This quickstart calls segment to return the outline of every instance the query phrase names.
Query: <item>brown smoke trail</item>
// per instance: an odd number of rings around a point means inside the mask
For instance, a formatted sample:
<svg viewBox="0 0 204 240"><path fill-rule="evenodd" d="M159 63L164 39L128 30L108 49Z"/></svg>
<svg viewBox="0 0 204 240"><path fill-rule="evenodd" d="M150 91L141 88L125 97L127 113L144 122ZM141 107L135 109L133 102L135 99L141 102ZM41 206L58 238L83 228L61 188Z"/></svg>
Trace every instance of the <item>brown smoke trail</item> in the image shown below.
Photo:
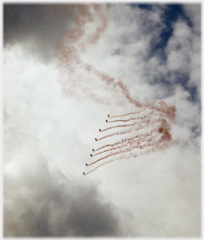
<svg viewBox="0 0 204 240"><path fill-rule="evenodd" d="M103 129L99 129L100 132L106 131L111 129L123 127L129 127L133 126L137 124L148 123L146 124L150 123L150 119L146 119L146 120L140 122L136 122L132 124L120 125L113 126ZM115 122L114 120L113 122Z"/></svg>
<svg viewBox="0 0 204 240"><path fill-rule="evenodd" d="M131 154L131 152L129 156L115 158L107 161L102 161L104 162L100 164L93 169L86 173L83 174L86 175L105 165L113 162L118 160L132 158L132 157L136 158L142 156L149 155L147 154L153 153L157 151L158 151L158 149L153 147L147 150L142 151L144 152L140 152L136 154ZM164 150L171 146L175 144L179 144L178 143L177 141L173 141L168 143L164 143L164 144L160 146L160 150Z"/></svg>
<svg viewBox="0 0 204 240"><path fill-rule="evenodd" d="M98 150L107 147L113 147L97 153L93 155L90 155L93 157L107 152L111 152L110 153L88 164L86 164L86 166L90 166L105 160L111 157L113 157L117 155L127 153L125 154L130 154L130 156L141 156L152 152L157 151L163 150L168 147L173 143L171 134L169 133L170 127L169 123L168 123L167 119L163 118L161 119L152 121L152 126L154 121L154 123L159 123L159 127L157 127L157 132L154 128L149 134L148 132L144 134L133 136L135 137L123 139L119 142L117 142L113 144L107 144L96 150ZM92 170L87 173L87 174L96 170L97 168L113 161L116 159L112 159L107 162L105 162L101 164ZM132 150L137 148L140 151L137 155L131 154ZM108 135L100 139L102 139L108 136L113 136L113 134ZM120 132L116 132L115 134L122 133ZM141 136L140 139L136 137ZM128 129L131 131L134 129ZM156 135L152 134L156 132ZM125 158L127 157L122 157Z"/></svg>
<svg viewBox="0 0 204 240"><path fill-rule="evenodd" d="M90 46L96 43L108 25L108 20L107 9L106 5L101 5L88 4L86 5L78 5L77 8L78 12L77 16L75 20L75 27L66 34L62 42L58 47L57 53L56 55L59 61L60 67L64 69L60 70L65 73L70 78L69 83L67 78L65 81L61 80L61 82L65 87L65 92L72 94L76 94L76 88L80 89L87 94L93 98L97 101L99 101L98 97L94 92L90 92L88 85L85 90L78 77L74 80L74 74L78 72L76 72L77 66L80 66L86 70L87 74L91 74L96 76L99 80L111 86L115 89L119 88L127 100L131 103L135 104L135 106L142 107L141 103L131 98L128 88L124 85L120 79L117 81L113 78L99 71L95 68L89 64L82 62L79 57L80 53L86 50ZM100 25L96 28L95 33L89 36L88 40L84 39L85 28L87 24L95 21L97 23L96 18L98 18ZM84 82L89 85L88 81Z"/></svg>
<svg viewBox="0 0 204 240"><path fill-rule="evenodd" d="M142 117L133 118L127 119L122 119L110 121L106 120L107 123L122 122L126 122L134 120L139 120L144 119L148 117L153 113L155 113L153 111L151 112L146 115Z"/></svg>
<svg viewBox="0 0 204 240"><path fill-rule="evenodd" d="M106 120L107 123L122 122L128 122L129 121L141 119L142 118L137 117L139 118L132 118L124 120L124 119L117 120L111 121Z"/></svg>
<svg viewBox="0 0 204 240"><path fill-rule="evenodd" d="M66 33L63 39L57 48L56 56L58 60L59 66L63 76L60 80L60 82L63 86L63 89L66 94L73 95L78 95L78 93L86 95L93 99L94 101L102 103L109 104L108 98L105 99L90 88L97 84L95 78L98 78L98 80L105 83L109 85L110 84L116 89L116 93L118 92L117 87L117 83L115 79L99 71L95 68L89 64L83 62L80 58L80 53L85 51L97 42L104 31L108 26L108 21L107 6L104 4L89 4L85 5L81 4L76 6L78 14L76 14L75 22L75 27L71 30ZM86 33L86 25L93 22L96 26L95 32L90 33ZM80 68L83 69L88 76L78 77L79 71L76 71ZM122 87L122 84L119 84L120 88ZM103 86L103 87L105 91L105 86Z"/></svg>
<svg viewBox="0 0 204 240"><path fill-rule="evenodd" d="M95 140L97 141L110 137L117 135L122 135L128 133L132 131L132 129L128 129L128 130L118 132L107 135L103 137L97 139L96 137ZM138 128L137 130L139 130Z"/></svg>
<svg viewBox="0 0 204 240"><path fill-rule="evenodd" d="M163 133L159 140L154 141L156 138L152 140L153 141L143 145L141 145L139 140L139 142L136 141L136 144L129 144L131 145L127 148L123 150L115 151L117 152L112 152L109 154L103 157L102 157L91 163L87 164L87 166L89 166L101 161L108 158L122 153L126 153L131 151L136 148L144 149L144 148L152 146L155 147L157 145L158 150L160 148L162 147L158 145L161 143L166 144L170 142L171 140L171 136L166 129L159 128L161 129L157 130L160 132L158 133ZM116 149L118 149L117 147Z"/></svg>
<svg viewBox="0 0 204 240"><path fill-rule="evenodd" d="M152 109L157 112L162 112L168 117L170 121L175 121L175 113L176 109L175 106L169 106L163 102L158 103L152 102L146 103L148 104L143 104L136 100L131 97L128 88L124 84L120 78L117 82L116 79L105 74L101 72L89 64L83 62L80 58L80 53L86 50L97 42L102 34L108 26L108 15L107 6L104 4L79 4L75 6L77 11L74 23L75 23L75 27L71 30L66 33L64 38L61 43L58 47L56 56L59 61L59 64L62 70L61 70L68 78L61 81L65 88L65 92L72 94L76 94L81 89L83 93L89 94L90 97L95 101L101 102L108 103L108 99L100 99L91 89L89 84L93 83L92 78L93 76L97 77L100 81L105 83L110 86L112 86L112 90L119 88L125 98L130 103L137 107L142 108L140 112L147 108ZM75 75L79 67L83 68L90 77L91 78L83 80L75 77ZM89 23L95 23L98 22L98 26L96 28L94 32L85 37L86 25ZM132 112L127 114L129 115L134 113Z"/></svg>
<svg viewBox="0 0 204 240"><path fill-rule="evenodd" d="M127 116L134 114L140 114L140 113L145 111L146 109L146 107L145 107L140 111L134 112L130 112L126 114L119 115L115 115L114 117L114 115L112 116L108 114L107 117L110 118L122 117Z"/></svg>
<svg viewBox="0 0 204 240"><path fill-rule="evenodd" d="M123 127L128 127L133 126L137 124L139 125L145 123L149 124L150 123L151 116L150 115L155 112L150 112L149 115L147 115L143 117L133 118L125 120L119 120L111 121L107 122L107 119L106 121L107 123L112 123L122 121L127 122L133 120L141 120L133 123L134 124L119 125L113 126L103 129L99 129L99 132L101 132L116 128ZM161 118L162 116L161 112L160 114L158 114ZM153 122L151 122L151 123L155 123ZM154 116L156 116L155 114Z"/></svg>
<svg viewBox="0 0 204 240"><path fill-rule="evenodd" d="M148 125L153 125L155 123L163 122L166 120L164 119L157 119L153 121L146 121L147 124L144 126L141 125L144 123L146 122L144 122L138 123L139 127L138 128L134 128L134 131L138 131L144 128ZM127 133L132 132L133 128L130 128L130 129L118 132L117 132L103 136L103 137L97 139L97 138L94 139L97 141L110 137L117 135L122 135Z"/></svg>
<svg viewBox="0 0 204 240"><path fill-rule="evenodd" d="M142 138L140 138L136 140L134 140L136 137L128 139L129 140L118 142L112 145L116 146L117 147L113 147L109 149L107 149L103 151L99 152L95 154L90 154L92 158L93 157L95 156L106 152L115 150L120 149L127 146L131 144L138 144L139 147L139 144L146 141L149 142L146 146L152 145L150 144L152 143L149 143L158 138L158 135L154 136L151 135L150 138L147 138L147 135Z"/></svg>
<svg viewBox="0 0 204 240"><path fill-rule="evenodd" d="M67 32L58 47L56 56L59 61L59 64L65 74L69 76L69 80L61 81L62 84L65 85L65 91L71 94L78 92L77 88L88 94L96 101L102 101L90 88L89 86L92 82L88 79L82 82L88 86L85 88L80 79L73 76L77 71L77 67L81 66L85 70L87 74L95 75L100 81L112 86L112 90L119 88L125 98L130 103L137 107L142 108L147 108L152 109L157 112L162 112L168 117L170 121L175 121L175 114L176 110L175 106L168 106L165 102L156 103L152 101L146 104L143 104L136 100L131 97L128 88L124 84L120 78L117 82L116 79L105 74L101 72L89 64L84 63L80 59L80 53L86 50L97 42L100 38L102 34L108 26L108 12L106 4L77 4L79 5L74 5L76 9L76 16L74 21L75 25L73 29ZM85 34L86 30L86 25L90 23L99 23L96 26L95 32L87 35ZM108 102L106 98L104 101ZM132 112L127 114L134 114Z"/></svg>
<svg viewBox="0 0 204 240"><path fill-rule="evenodd" d="M96 137L96 141L97 141L110 137L118 135L121 135L132 132L132 128L130 128L130 129L118 132L117 132L110 134L107 135L97 139ZM136 131L140 130L144 128L144 125L143 127L139 127L136 129L134 130Z"/></svg>
<svg viewBox="0 0 204 240"><path fill-rule="evenodd" d="M106 17L107 13L106 6L104 5L94 5L93 7L97 13L98 18L100 22L100 26L98 27L97 28L94 34L88 39L86 44L84 45L92 45L96 43L99 39L104 30L106 29L107 25L107 15Z"/></svg>
<svg viewBox="0 0 204 240"><path fill-rule="evenodd" d="M134 140L136 138L140 138L148 136L151 136L153 133L159 131L156 129L153 130L152 129L150 133L140 134L130 138L122 139L123 140L112 144L107 144L103 146L98 148L99 149L92 149L93 152L95 152L104 148L108 147L112 147L116 145L121 144L127 141Z"/></svg>
<svg viewBox="0 0 204 240"><path fill-rule="evenodd" d="M108 151L111 153L88 165L91 165L104 160L107 158L112 157L121 153L125 153L129 154L135 147L140 151L137 156L146 151L150 151L151 148L156 151L161 149L163 145L168 145L172 142L172 138L170 132L171 127L170 123L174 123L176 116L176 106L169 106L163 101L159 102L153 101L144 104L132 98L129 90L120 78L117 80L105 73L100 71L95 67L82 61L82 53L89 50L92 46L98 42L103 33L108 27L108 22L109 18L107 5L103 4L80 4L74 7L76 12L73 28L65 33L64 37L58 46L56 56L57 57L60 69L63 76L60 81L66 94L78 96L81 98L81 95L86 96L97 102L108 104L120 104L121 95L123 96L122 104L127 103L127 102L134 105L138 111L135 111L124 114L113 116L108 115L108 118L125 117L135 113L137 115L128 119L120 119L106 122L110 123L134 121L138 121L139 122L130 124L112 126L108 128L101 130L101 132L115 129L114 133L108 134L95 140L97 141L117 136L121 137L121 140L113 144L106 144L95 151L98 151L107 147L111 147L97 154L101 154ZM140 142L138 139L126 140L131 137L123 138L123 134L140 135ZM107 86L110 91L111 97L104 98L104 95L100 96L100 92L103 90L107 91ZM152 126L159 131L159 139L155 139L155 137L151 131ZM145 131L148 137L144 138L141 134L136 134L140 130ZM122 131L117 131L117 128L123 128ZM89 28L89 26L95 26L95 28ZM147 110L148 114L143 114ZM115 103L114 100L115 95L116 96ZM97 92L98 88L101 91Z"/></svg>
<svg viewBox="0 0 204 240"><path fill-rule="evenodd" d="M106 131L112 129L122 127L130 127L135 125L138 124L139 126L144 123L151 124L151 125L156 122L157 122L156 120L152 121L150 121L151 119L151 115L155 117L157 116L164 117L164 114L162 113L156 113L156 115L154 111L151 111L148 115L141 117L128 119L126 120L119 120L111 121L107 122L107 119L106 121L107 123L111 123L123 121L126 122L134 120L141 120L133 123L134 124L119 125L113 126L103 129L99 129L100 132Z"/></svg>
<svg viewBox="0 0 204 240"><path fill-rule="evenodd" d="M114 152L99 159L92 163L88 164L89 165L90 165L102 160L114 155L122 153L131 151L132 149L137 148L144 149L145 147L154 146L156 142L157 144L163 142L165 140L169 141L171 140L171 136L166 131L162 129L162 132L159 128L159 132L162 133L163 131L163 134L159 140L155 141L153 141L159 137L157 136L156 136L150 140L152 141L146 144L141 145L142 139L137 140L135 141L131 141L131 143L129 147L124 150L118 151L119 152ZM125 144L120 147L113 148L112 150L116 150L124 147L128 145L126 144Z"/></svg>

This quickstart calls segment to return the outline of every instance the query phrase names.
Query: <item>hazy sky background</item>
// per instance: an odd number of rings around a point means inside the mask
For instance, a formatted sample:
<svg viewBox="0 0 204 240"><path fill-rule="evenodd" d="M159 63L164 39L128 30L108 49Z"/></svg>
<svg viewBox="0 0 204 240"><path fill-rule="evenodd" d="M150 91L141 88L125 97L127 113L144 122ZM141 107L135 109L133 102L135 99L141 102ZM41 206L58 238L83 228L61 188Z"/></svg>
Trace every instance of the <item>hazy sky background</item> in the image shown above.
<svg viewBox="0 0 204 240"><path fill-rule="evenodd" d="M167 4L139 5L135 3L120 4L82 5L49 5L4 4L4 50L3 54L4 106L4 236L29 237L86 236L177 237L201 236L201 157L200 153L201 141L201 4ZM91 149L101 145L93 139L102 136L98 129L106 127L107 114L116 115L135 111L136 107L128 99L118 86L106 82L106 77L121 81L129 91L131 98L144 104L152 100L165 101L169 106L176 105L176 123L171 125L171 136L177 143L165 150L135 158L124 159L108 164L85 176L81 173L89 171L85 164L91 162ZM104 144L110 143L105 139Z"/></svg>

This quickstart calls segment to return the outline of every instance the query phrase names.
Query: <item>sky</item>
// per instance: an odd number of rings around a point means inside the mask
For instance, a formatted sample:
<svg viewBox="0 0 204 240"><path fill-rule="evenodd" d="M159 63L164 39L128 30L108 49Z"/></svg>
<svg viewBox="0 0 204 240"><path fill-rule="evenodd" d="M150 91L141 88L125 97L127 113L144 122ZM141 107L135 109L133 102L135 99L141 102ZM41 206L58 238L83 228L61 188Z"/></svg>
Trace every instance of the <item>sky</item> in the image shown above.
<svg viewBox="0 0 204 240"><path fill-rule="evenodd" d="M10 237L201 237L201 3L178 4L140 4L132 3L64 4L4 4L3 63L4 169L4 236Z"/></svg>

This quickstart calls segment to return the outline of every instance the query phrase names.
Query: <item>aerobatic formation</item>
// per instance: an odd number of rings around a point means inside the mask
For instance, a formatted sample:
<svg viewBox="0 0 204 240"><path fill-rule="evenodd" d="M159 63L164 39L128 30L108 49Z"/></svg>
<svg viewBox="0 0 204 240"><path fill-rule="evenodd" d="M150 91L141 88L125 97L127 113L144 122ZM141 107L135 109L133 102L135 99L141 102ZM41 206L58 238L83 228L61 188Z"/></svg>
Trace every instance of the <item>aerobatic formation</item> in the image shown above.
<svg viewBox="0 0 204 240"><path fill-rule="evenodd" d="M88 173L83 172L84 176L94 171L98 168L104 165L120 159L125 159L133 157L137 157L151 153L156 151L163 150L176 142L172 138L170 131L170 123L175 122L175 114L176 110L175 106L168 107L164 102L161 102L157 104L150 103L140 108L140 110L121 115L111 116L113 115L108 115L108 120L107 118L106 123L112 125L104 129L99 129L99 132L105 132L105 134L95 139L96 142L105 140L113 138L115 136L119 136L119 140L108 144L103 142L100 147L95 149L92 149L92 153L90 155L92 162L84 164L88 167L93 165L97 165L94 168L87 172Z"/></svg>
<svg viewBox="0 0 204 240"><path fill-rule="evenodd" d="M88 167L94 167L89 171L82 174L87 175L105 164L115 161L115 160L141 156L155 151L162 150L170 146L174 142L170 133L171 125L175 120L175 116L176 110L175 106L169 106L163 101L158 103L154 102L143 104L131 97L129 90L120 78L116 79L99 70L95 65L84 62L82 55L90 50L90 48L98 43L101 36L109 26L109 21L108 8L106 4L78 4L76 8L73 28L66 33L57 48L56 55L62 75L59 80L63 87L64 93L70 96L78 96L81 98L89 98L96 102L103 104L114 104L114 106L120 106L124 104L133 104L136 111L125 114L115 116L110 114L106 120L107 128L99 129L99 137L94 139L99 146L93 149L90 155L91 161L85 165ZM104 92L107 94L104 99Z"/></svg>

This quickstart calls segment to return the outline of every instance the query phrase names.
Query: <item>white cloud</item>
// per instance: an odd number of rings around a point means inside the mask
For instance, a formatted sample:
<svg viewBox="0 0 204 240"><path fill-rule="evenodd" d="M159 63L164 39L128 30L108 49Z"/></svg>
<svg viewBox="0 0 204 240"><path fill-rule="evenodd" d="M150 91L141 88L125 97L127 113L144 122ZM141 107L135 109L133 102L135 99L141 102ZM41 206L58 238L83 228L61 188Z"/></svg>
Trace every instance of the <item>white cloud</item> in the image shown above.
<svg viewBox="0 0 204 240"><path fill-rule="evenodd" d="M184 5L184 8L186 13L192 22L193 26L192 29L193 33L192 38L192 44L191 63L191 70L189 83L188 83L190 87L197 87L197 89L199 93L199 98L201 95L201 70L200 72L201 66L201 6L200 4L196 4L194 5Z"/></svg>
<svg viewBox="0 0 204 240"><path fill-rule="evenodd" d="M200 25L201 21L200 14L200 4L194 5L188 4L190 5L184 5L185 12L192 22L193 26L191 27L183 20L179 20L175 23L173 35L170 39L168 43L167 52L168 57L167 60L167 66L168 70L179 71L189 75L188 87L196 87L198 93L197 94L198 99L200 99L201 92L200 91L201 87L200 82L201 84L201 38Z"/></svg>
<svg viewBox="0 0 204 240"><path fill-rule="evenodd" d="M184 73L188 73L189 71L190 54L191 50L190 39L191 33L189 28L186 23L181 20L180 20L175 23L173 35L170 39L168 43L167 50L168 57L167 62L167 66L170 72L171 71L181 71Z"/></svg>
<svg viewBox="0 0 204 240"><path fill-rule="evenodd" d="M175 69L179 74L189 72L189 67L199 69L199 62L193 53L199 54L199 42L185 22L179 19L174 26L174 32L167 45L167 65L157 54L150 58L151 41L159 41L160 34L165 26L161 21L164 8L155 6L148 11L137 8L133 9L123 5L114 5L109 8L111 18L108 26L95 45L90 45L85 52L78 52L80 58L85 64L70 63L73 68L69 67L63 73L54 60L48 63L40 62L32 55L26 55L21 43L4 50L4 99L5 123L4 127L5 167L5 230L8 235L20 236L24 235L71 236L107 235L144 236L184 236L200 236L200 136L194 136L195 132L191 129L200 126L200 111L197 102L190 102L190 93L175 81ZM119 76L128 88L132 97L142 102L159 98L177 107L177 120L171 131L173 138L179 141L181 145L175 145L164 151L141 157L119 160L107 165L84 177L81 171L88 171L84 164L92 160L89 156L91 149L101 145L101 141L95 142L93 138L101 136L99 130L107 127L107 114L115 115L135 111L135 106L131 104L118 87L101 81L101 72L118 80ZM160 82L163 77L173 83L172 89ZM94 71L87 71L85 63L93 66ZM195 41L193 51L189 41ZM98 222L94 216L94 210L97 214ZM108 138L104 143L110 143ZM171 73L169 79L167 73ZM158 79L157 85L154 79Z"/></svg>

